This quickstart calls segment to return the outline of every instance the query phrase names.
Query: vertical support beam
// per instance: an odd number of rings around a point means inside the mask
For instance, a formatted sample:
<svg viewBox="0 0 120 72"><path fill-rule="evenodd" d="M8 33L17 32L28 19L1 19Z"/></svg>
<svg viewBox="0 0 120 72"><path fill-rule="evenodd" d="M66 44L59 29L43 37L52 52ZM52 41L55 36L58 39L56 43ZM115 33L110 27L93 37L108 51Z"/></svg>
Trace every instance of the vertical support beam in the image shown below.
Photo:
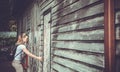
<svg viewBox="0 0 120 72"><path fill-rule="evenodd" d="M104 30L105 28L104 33L105 37L104 35L105 39L104 38L105 45L105 72L115 72L115 26L114 22L115 24L114 19L114 0L104 0L104 14L105 12L104 17Z"/></svg>

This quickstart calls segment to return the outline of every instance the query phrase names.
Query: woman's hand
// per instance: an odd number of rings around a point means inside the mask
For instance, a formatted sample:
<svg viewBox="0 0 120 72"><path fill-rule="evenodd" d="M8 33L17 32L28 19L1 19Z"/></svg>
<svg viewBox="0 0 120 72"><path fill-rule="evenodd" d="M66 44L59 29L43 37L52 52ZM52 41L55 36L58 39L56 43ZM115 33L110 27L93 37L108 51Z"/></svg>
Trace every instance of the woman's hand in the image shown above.
<svg viewBox="0 0 120 72"><path fill-rule="evenodd" d="M40 61L43 61L43 58L42 57L38 57L36 58Z"/></svg>

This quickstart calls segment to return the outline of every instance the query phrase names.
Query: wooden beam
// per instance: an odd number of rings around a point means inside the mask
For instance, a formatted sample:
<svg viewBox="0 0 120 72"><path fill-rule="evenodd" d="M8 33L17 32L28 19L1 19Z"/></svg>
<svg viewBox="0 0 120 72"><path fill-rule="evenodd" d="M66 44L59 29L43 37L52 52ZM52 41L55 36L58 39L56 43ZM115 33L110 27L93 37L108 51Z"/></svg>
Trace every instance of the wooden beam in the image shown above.
<svg viewBox="0 0 120 72"><path fill-rule="evenodd" d="M105 42L105 72L115 72L115 26L114 22L115 24L114 20L115 22L114 17L114 0L104 0L104 7L105 5L104 12L105 10L104 14L105 12L104 17L104 21L105 19L104 23L104 27L105 31L104 30L105 35L104 33L105 37L104 35L105 38L104 40Z"/></svg>

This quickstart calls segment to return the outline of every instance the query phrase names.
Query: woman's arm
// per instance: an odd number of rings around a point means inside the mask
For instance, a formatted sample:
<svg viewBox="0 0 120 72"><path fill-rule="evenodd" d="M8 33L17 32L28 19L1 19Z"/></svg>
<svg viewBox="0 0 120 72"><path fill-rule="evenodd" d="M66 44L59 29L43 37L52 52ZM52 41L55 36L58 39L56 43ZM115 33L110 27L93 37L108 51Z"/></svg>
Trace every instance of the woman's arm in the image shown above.
<svg viewBox="0 0 120 72"><path fill-rule="evenodd" d="M42 57L39 57L31 53L26 49L28 48L23 48L23 52L26 52L24 53L31 57L39 60L42 61Z"/></svg>

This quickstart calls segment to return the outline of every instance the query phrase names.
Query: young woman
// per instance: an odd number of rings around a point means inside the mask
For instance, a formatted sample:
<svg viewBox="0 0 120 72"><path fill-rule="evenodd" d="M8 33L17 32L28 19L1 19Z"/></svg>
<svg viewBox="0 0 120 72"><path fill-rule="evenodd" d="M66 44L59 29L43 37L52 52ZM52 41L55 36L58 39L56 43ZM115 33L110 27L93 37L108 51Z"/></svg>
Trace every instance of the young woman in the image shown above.
<svg viewBox="0 0 120 72"><path fill-rule="evenodd" d="M23 68L21 63L22 57L23 52L24 53L31 57L39 60L40 61L42 61L42 57L39 57L33 54L27 50L26 45L26 44L28 40L28 37L24 32L21 36L20 35L16 44L18 45L16 51L13 62L12 63L13 67L15 68L16 72L23 72Z"/></svg>

